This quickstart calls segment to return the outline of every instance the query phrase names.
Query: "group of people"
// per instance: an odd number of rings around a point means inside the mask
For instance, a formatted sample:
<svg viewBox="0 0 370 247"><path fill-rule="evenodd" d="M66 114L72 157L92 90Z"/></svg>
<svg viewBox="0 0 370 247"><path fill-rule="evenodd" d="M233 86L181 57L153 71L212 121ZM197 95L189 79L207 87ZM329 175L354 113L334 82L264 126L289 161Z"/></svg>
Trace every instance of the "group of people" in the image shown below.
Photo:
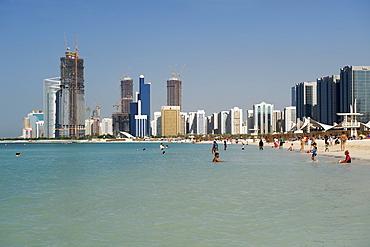
<svg viewBox="0 0 370 247"><path fill-rule="evenodd" d="M313 161L317 161L316 157L318 153L318 148L317 146L316 139L313 135L313 137L311 137L311 146L310 150L307 151L307 153L311 153L311 160ZM214 155L212 162L222 162L220 159L219 161L218 145L216 141L214 141L212 148L212 152ZM346 142L348 139L345 133L346 132L343 132L340 138L341 142L341 151L344 151ZM345 153L345 157L343 160L339 160L339 163L351 163L351 158L348 150L345 150L344 155ZM308 141L310 139L306 136L301 137L301 146L300 151L304 153L304 147ZM283 149L283 143L284 145L285 141L283 137L282 138L281 136L280 141L275 138L273 147L274 147L278 146L275 144L279 142L279 148ZM329 147L329 137L325 136L325 152L328 151ZM260 139L259 144L259 150L263 150L264 143L262 139ZM288 151L294 151L294 146L292 143L291 145L288 149ZM242 150L244 150L244 143L242 143ZM224 150L226 150L226 140L225 142L225 146Z"/></svg>

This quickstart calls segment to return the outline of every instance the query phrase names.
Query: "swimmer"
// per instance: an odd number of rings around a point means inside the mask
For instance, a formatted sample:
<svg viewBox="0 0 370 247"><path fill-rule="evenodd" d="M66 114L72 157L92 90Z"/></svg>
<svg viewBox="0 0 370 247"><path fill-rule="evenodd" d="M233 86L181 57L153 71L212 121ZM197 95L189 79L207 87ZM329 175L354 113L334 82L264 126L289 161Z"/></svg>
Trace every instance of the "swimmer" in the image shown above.
<svg viewBox="0 0 370 247"><path fill-rule="evenodd" d="M351 163L351 158L349 154L349 152L347 149L344 153L345 155L345 159L343 160L339 160L339 163Z"/></svg>
<svg viewBox="0 0 370 247"><path fill-rule="evenodd" d="M289 147L287 151L294 151L294 149L293 142L290 147Z"/></svg>
<svg viewBox="0 0 370 247"><path fill-rule="evenodd" d="M222 162L224 161L219 160L219 152L218 154L216 151L215 156L212 161L213 162Z"/></svg>
<svg viewBox="0 0 370 247"><path fill-rule="evenodd" d="M16 153L17 158L18 157L21 156L21 153Z"/></svg>
<svg viewBox="0 0 370 247"><path fill-rule="evenodd" d="M165 150L164 152L163 150L162 154L166 154Z"/></svg>

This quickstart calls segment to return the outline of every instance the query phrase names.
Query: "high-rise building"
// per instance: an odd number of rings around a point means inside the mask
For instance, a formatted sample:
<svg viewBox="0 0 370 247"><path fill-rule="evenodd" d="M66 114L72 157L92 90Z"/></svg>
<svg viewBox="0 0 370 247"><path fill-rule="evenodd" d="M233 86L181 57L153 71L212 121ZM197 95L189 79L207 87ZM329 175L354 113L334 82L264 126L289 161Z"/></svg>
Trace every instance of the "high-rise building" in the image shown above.
<svg viewBox="0 0 370 247"><path fill-rule="evenodd" d="M229 113L229 111L220 111L218 114L218 134L226 134L227 132L227 125Z"/></svg>
<svg viewBox="0 0 370 247"><path fill-rule="evenodd" d="M253 109L254 127L255 134L263 134L272 133L273 131L273 116L274 106L273 104L269 104L265 102L260 102L262 103L253 105Z"/></svg>
<svg viewBox="0 0 370 247"><path fill-rule="evenodd" d="M154 136L162 136L161 117L161 112L157 112L159 111L155 112L154 113L153 120L151 122L151 134Z"/></svg>
<svg viewBox="0 0 370 247"><path fill-rule="evenodd" d="M323 77L317 79L317 121L328 125L332 125L339 120L338 116L335 114L339 113L339 97L340 75L333 75L331 76Z"/></svg>
<svg viewBox="0 0 370 247"><path fill-rule="evenodd" d="M133 82L132 78L128 77L125 77L124 79L120 81L120 105L116 105L117 109L116 113L112 114L113 132L114 136L119 136L119 133L123 131L124 132L130 132L130 105L133 101ZM118 112L118 107L120 107L120 109Z"/></svg>
<svg viewBox="0 0 370 247"><path fill-rule="evenodd" d="M196 114L196 134L206 134L206 118L205 111L203 110L198 110Z"/></svg>
<svg viewBox="0 0 370 247"><path fill-rule="evenodd" d="M112 123L112 119L110 118L103 118L101 121L100 126L101 130L100 131L101 135L107 135L105 134L112 135L113 135Z"/></svg>
<svg viewBox="0 0 370 247"><path fill-rule="evenodd" d="M33 110L32 112L27 115L28 116L24 118L23 122L23 126L22 137L25 138L37 138L44 137L44 115L43 111L39 110Z"/></svg>
<svg viewBox="0 0 370 247"><path fill-rule="evenodd" d="M56 113L56 94L57 92L60 88L60 84L61 82L60 77L53 77L55 78L44 79L43 84L43 101L44 123L44 133L45 137L51 138L55 138Z"/></svg>
<svg viewBox="0 0 370 247"><path fill-rule="evenodd" d="M167 106L179 106L181 110L182 104L182 82L179 78L174 77L167 80Z"/></svg>
<svg viewBox="0 0 370 247"><path fill-rule="evenodd" d="M287 132L291 130L294 126L296 123L297 118L296 117L296 107L294 106L289 106L284 108L284 131Z"/></svg>
<svg viewBox="0 0 370 247"><path fill-rule="evenodd" d="M151 82L145 83L144 80L144 75L140 75L139 80L139 93L137 98L137 102L130 103L130 134L134 136L145 136L150 135L150 130L151 108Z"/></svg>
<svg viewBox="0 0 370 247"><path fill-rule="evenodd" d="M187 133L190 134L196 134L197 129L196 120L196 112L189 112L187 116Z"/></svg>
<svg viewBox="0 0 370 247"><path fill-rule="evenodd" d="M317 118L316 114L317 96L317 83L316 81L314 82L303 82L296 84L296 97L295 102L296 100L296 106L297 118L303 119L303 117L309 117L316 120Z"/></svg>
<svg viewBox="0 0 370 247"><path fill-rule="evenodd" d="M366 123L370 120L370 66L348 66L341 68L340 75L340 113L351 113L351 104L354 111L364 115L356 117L358 121Z"/></svg>
<svg viewBox="0 0 370 247"><path fill-rule="evenodd" d="M231 109L230 110L229 116L230 120L230 131L227 133L234 134L243 134L242 128L243 124L243 113L241 108L235 107Z"/></svg>
<svg viewBox="0 0 370 247"><path fill-rule="evenodd" d="M272 131L275 132L283 132L283 125L284 115L282 111L280 110L274 110L273 113L273 127Z"/></svg>
<svg viewBox="0 0 370 247"><path fill-rule="evenodd" d="M180 106L162 106L161 117L161 123L162 131L161 129L162 136L176 136L181 133L180 132Z"/></svg>
<svg viewBox="0 0 370 247"><path fill-rule="evenodd" d="M77 46L75 51L70 51L68 47L65 56L60 59L61 63L60 68L61 74L60 78L61 78L60 88L56 94L56 130L55 137L79 137L85 135L85 102L84 79L84 66L83 64L84 60L79 57Z"/></svg>

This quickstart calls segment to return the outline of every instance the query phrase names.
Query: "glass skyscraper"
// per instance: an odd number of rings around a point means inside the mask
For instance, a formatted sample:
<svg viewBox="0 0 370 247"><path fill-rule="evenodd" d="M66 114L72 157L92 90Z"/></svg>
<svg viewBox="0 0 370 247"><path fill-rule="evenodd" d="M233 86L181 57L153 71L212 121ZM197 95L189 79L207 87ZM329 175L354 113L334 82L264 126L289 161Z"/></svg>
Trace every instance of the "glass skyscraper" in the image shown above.
<svg viewBox="0 0 370 247"><path fill-rule="evenodd" d="M60 77L55 77L53 78L46 79L44 80L43 91L43 101L44 123L44 131L45 137L51 138L55 138L55 134L56 114L56 93L60 88L60 84L61 82Z"/></svg>
<svg viewBox="0 0 370 247"><path fill-rule="evenodd" d="M317 117L316 121L329 125L333 125L335 121L338 123L340 118L335 114L339 112L339 97L340 75L333 75L331 76L323 77L317 79Z"/></svg>
<svg viewBox="0 0 370 247"><path fill-rule="evenodd" d="M358 121L366 123L370 120L370 66L348 66L341 68L340 75L340 113L349 113L351 104L357 112L363 114L362 116L358 116L357 119Z"/></svg>
<svg viewBox="0 0 370 247"><path fill-rule="evenodd" d="M145 136L150 135L150 130L151 108L151 93L150 95L151 87L151 82L145 83L144 80L144 75L140 75L139 80L139 92L137 102L130 103L130 133L134 136Z"/></svg>

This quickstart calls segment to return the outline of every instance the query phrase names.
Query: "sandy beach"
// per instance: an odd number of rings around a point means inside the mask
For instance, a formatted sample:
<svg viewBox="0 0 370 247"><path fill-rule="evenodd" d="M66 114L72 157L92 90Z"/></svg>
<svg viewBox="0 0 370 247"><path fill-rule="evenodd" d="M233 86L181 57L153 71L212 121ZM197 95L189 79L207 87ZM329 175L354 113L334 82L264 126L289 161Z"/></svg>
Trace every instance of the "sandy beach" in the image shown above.
<svg viewBox="0 0 370 247"><path fill-rule="evenodd" d="M352 159L355 160L357 159L369 161L370 165L370 139L365 139L363 140L350 140L346 142L345 150L348 150ZM345 155L343 150L342 152L340 144L336 145L329 146L329 152L325 152L324 140L317 140L316 142L318 146L318 157L323 155L335 158L335 160L344 159ZM300 141L293 141L295 142L286 142L284 145L284 149L287 150L292 143L294 144L294 150L299 152L300 146ZM310 145L305 145L305 151L310 150Z"/></svg>

